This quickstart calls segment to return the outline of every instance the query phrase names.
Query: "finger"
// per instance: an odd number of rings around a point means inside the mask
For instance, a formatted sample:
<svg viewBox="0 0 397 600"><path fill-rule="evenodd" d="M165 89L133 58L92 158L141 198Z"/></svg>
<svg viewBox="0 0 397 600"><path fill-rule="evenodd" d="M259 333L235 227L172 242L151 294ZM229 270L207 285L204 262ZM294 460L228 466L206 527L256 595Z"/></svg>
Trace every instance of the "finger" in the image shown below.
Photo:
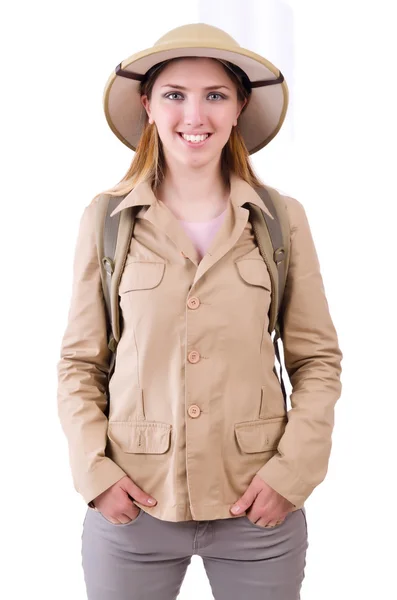
<svg viewBox="0 0 397 600"><path fill-rule="evenodd" d="M101 511L99 511L106 520L113 524L118 524L119 522L119 520L113 517L109 516Z"/></svg>
<svg viewBox="0 0 397 600"><path fill-rule="evenodd" d="M115 525L123 524L127 524L131 522L132 518L128 515L124 513L120 513L120 515L119 516L109 517L102 513L105 518L111 523Z"/></svg>
<svg viewBox="0 0 397 600"><path fill-rule="evenodd" d="M264 514L258 510L252 509L249 514L247 512L247 515L252 522L257 525L264 527L269 527L269 528L277 526L283 522L285 515L277 516L269 514Z"/></svg>
<svg viewBox="0 0 397 600"><path fill-rule="evenodd" d="M271 521L270 521L266 518L261 518L253 522L254 524L263 528L267 528L271 529L274 526Z"/></svg>
<svg viewBox="0 0 397 600"><path fill-rule="evenodd" d="M256 494L253 488L249 487L243 495L229 510L234 514L240 514L248 509L252 504L256 498Z"/></svg>
<svg viewBox="0 0 397 600"><path fill-rule="evenodd" d="M280 517L278 518L273 518L269 520L265 526L265 527L270 528L275 527L281 525L284 520L284 518Z"/></svg>
<svg viewBox="0 0 397 600"><path fill-rule="evenodd" d="M130 497L144 505L153 506L157 503L157 500L152 497L145 492L135 484L132 480L128 478L123 481L122 489L127 492Z"/></svg>
<svg viewBox="0 0 397 600"><path fill-rule="evenodd" d="M259 519L263 518L261 514L257 511L255 509L251 509L253 510L247 512L246 515L252 523L256 524L257 523Z"/></svg>
<svg viewBox="0 0 397 600"><path fill-rule="evenodd" d="M124 509L123 513L129 520L137 518L140 512L140 509L133 503L132 502L131 506L125 509Z"/></svg>
<svg viewBox="0 0 397 600"><path fill-rule="evenodd" d="M241 514L245 511L246 511L251 507L253 503L255 498L253 497L247 497L247 496L239 499L231 509L230 509L233 514Z"/></svg>
<svg viewBox="0 0 397 600"><path fill-rule="evenodd" d="M137 516L132 517L125 513L122 513L119 518L119 523L122 524L127 524L134 520L136 517Z"/></svg>

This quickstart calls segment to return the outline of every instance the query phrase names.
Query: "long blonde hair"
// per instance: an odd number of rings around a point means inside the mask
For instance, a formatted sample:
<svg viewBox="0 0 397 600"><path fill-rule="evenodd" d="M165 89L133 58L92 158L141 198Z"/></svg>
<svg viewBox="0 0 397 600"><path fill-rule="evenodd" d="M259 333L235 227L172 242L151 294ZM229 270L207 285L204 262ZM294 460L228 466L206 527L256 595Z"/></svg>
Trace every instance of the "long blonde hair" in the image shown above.
<svg viewBox="0 0 397 600"><path fill-rule="evenodd" d="M165 176L166 166L162 143L155 124L150 124L145 110L146 117L142 133L131 164L123 178L115 186L96 195L92 201L93 203L102 193L114 196L124 196L140 183L144 181L150 181L154 192L163 182ZM254 172L246 145L237 125L232 130L228 141L222 150L221 163L221 171L224 182L228 185L230 173L234 173L243 179L253 187L263 185ZM238 98L241 101L247 100L247 104L243 108L242 113L246 108L251 96L241 81L241 71L231 63L216 59L212 59L220 63L231 81L236 85ZM141 82L139 90L140 96L146 95L150 101L154 84L159 74L170 62L183 59L183 57L164 61L156 65L149 70L145 79Z"/></svg>

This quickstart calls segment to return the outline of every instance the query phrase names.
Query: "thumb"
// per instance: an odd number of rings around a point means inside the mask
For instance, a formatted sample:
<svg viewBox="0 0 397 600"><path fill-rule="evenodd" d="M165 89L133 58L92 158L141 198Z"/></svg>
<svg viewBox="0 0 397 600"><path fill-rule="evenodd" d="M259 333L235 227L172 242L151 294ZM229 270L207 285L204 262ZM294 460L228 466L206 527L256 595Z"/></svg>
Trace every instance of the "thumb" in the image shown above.
<svg viewBox="0 0 397 600"><path fill-rule="evenodd" d="M251 485L249 486L244 494L240 498L232 507L230 510L235 514L241 513L251 506L257 494Z"/></svg>
<svg viewBox="0 0 397 600"><path fill-rule="evenodd" d="M156 500L145 492L138 486L128 477L124 478L121 487L135 500L142 504L152 506L156 504L158 500Z"/></svg>

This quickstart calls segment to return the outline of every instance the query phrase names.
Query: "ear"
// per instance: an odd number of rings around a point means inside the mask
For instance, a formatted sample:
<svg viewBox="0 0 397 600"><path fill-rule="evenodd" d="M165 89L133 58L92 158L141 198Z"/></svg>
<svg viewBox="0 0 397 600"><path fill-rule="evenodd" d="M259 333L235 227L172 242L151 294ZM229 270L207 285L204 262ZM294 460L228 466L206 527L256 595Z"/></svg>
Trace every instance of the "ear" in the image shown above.
<svg viewBox="0 0 397 600"><path fill-rule="evenodd" d="M151 114L150 107L150 103L148 99L147 95L143 95L140 99L142 104L147 112L149 123L153 123L153 120L150 115Z"/></svg>
<svg viewBox="0 0 397 600"><path fill-rule="evenodd" d="M235 126L237 125L237 121L244 107L248 102L248 101L247 97L242 103L238 113L235 120L233 124Z"/></svg>

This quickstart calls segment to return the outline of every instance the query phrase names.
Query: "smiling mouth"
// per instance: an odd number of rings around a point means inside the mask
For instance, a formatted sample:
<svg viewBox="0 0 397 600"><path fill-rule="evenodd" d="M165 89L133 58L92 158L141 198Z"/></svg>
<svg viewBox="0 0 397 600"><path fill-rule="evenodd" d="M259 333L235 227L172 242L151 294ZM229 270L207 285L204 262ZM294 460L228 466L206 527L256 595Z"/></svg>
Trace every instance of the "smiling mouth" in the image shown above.
<svg viewBox="0 0 397 600"><path fill-rule="evenodd" d="M202 143L206 141L211 137L212 133L196 134L201 136L203 135L206 135L207 137L203 139L205 140L200 140L196 141L188 140L183 136L184 134L180 132L177 132L180 137L185 141L192 144L198 144ZM190 135L195 138L194 134L188 134L186 135Z"/></svg>

